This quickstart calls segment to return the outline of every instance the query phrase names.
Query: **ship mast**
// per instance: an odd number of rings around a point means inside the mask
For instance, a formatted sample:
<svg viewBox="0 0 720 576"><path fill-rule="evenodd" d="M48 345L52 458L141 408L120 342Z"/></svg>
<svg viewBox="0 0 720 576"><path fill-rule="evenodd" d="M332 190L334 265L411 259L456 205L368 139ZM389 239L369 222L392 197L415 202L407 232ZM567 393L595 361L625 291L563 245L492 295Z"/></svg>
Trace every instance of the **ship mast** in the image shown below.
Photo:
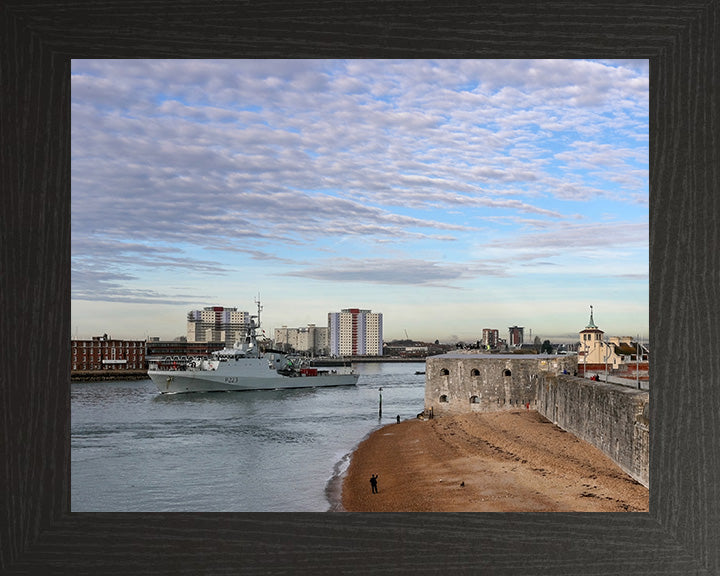
<svg viewBox="0 0 720 576"><path fill-rule="evenodd" d="M263 308L261 305L259 293L257 299L255 299L255 302L257 306L257 323L256 327L260 327L260 314Z"/></svg>

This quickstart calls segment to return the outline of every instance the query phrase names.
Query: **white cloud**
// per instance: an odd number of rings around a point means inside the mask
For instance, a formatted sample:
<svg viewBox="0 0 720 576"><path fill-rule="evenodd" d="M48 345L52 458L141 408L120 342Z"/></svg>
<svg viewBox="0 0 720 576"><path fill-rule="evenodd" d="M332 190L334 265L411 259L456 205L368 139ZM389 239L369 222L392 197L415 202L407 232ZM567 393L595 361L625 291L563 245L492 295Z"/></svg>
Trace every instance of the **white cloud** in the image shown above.
<svg viewBox="0 0 720 576"><path fill-rule="evenodd" d="M362 259L352 260L344 258L339 258L319 263L315 266L301 269L287 271L283 275L341 282L427 286L458 288L455 282L465 278L481 276L507 276L501 266L482 263L452 262L434 262L425 260L403 259Z"/></svg>
<svg viewBox="0 0 720 576"><path fill-rule="evenodd" d="M561 243L552 233L565 235L564 245L586 245L582 230L595 229L596 238L629 239L647 230L648 175L648 73L645 61L313 60L73 60L72 68L72 213L74 298L172 300L172 291L157 286L148 269L175 270L178 260L189 263L188 274L199 279L219 274L232 279L244 266L261 266L262 273L338 281L381 283L463 287L478 276L501 277L509 270L499 263L478 264L471 256L479 245L490 251L502 249L508 259L519 258L528 244L543 251L548 264ZM612 225L595 217L600 211L612 214ZM352 268L362 261L364 276ZM334 254L336 265L324 260Z"/></svg>

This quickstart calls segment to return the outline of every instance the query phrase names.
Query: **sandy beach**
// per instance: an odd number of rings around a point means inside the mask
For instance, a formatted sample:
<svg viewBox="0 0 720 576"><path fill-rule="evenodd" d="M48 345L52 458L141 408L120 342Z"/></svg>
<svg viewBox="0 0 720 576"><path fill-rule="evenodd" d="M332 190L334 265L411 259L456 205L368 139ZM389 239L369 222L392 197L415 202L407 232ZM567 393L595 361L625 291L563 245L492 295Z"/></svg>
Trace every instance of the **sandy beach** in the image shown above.
<svg viewBox="0 0 720 576"><path fill-rule="evenodd" d="M354 452L342 483L341 507L346 511L439 512L589 512L648 511L648 489L635 481L599 450L554 425L535 411L517 410L506 412L445 416L426 421L410 420L386 426L372 433ZM378 474L378 494L372 494L370 480L372 474Z"/></svg>

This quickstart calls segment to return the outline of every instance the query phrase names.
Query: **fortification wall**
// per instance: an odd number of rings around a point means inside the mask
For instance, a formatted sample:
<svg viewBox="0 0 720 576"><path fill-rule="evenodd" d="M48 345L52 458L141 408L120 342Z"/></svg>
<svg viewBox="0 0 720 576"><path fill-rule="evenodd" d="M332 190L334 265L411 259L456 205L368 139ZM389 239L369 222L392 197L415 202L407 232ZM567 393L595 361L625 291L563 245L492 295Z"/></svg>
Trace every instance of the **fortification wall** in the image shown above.
<svg viewBox="0 0 720 576"><path fill-rule="evenodd" d="M621 467L626 473L645 486L649 486L649 392L570 376L547 374L538 388L537 410L555 424L600 449Z"/></svg>
<svg viewBox="0 0 720 576"><path fill-rule="evenodd" d="M455 353L426 358L425 409L439 415L445 413L486 412L522 407L536 408L538 381L547 373L555 374L564 370L571 374L575 373L577 366L576 356L537 355L519 355L512 354L496 355L464 353Z"/></svg>
<svg viewBox="0 0 720 576"><path fill-rule="evenodd" d="M438 416L452 413L485 412L525 407L534 409L557 425L600 449L632 477L647 487L649 483L649 393L631 388L598 382L576 377L577 363L575 356L529 355L492 355L456 353L430 357L426 361L425 411Z"/></svg>

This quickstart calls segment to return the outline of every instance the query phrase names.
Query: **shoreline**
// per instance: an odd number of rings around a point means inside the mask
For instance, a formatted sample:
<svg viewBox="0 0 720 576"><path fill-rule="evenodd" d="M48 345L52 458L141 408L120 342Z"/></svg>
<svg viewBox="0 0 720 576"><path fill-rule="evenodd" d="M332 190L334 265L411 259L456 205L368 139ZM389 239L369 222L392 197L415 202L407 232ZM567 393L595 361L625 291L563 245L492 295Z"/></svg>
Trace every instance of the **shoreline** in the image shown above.
<svg viewBox="0 0 720 576"><path fill-rule="evenodd" d="M327 492L331 511L366 512L553 512L647 512L649 508L649 491L619 468L613 461L598 449L556 426L534 410L514 410L503 412L480 413L445 416L425 421L413 419L386 425L371 432L350 454L349 464L344 472L330 481L336 484ZM371 474L379 474L379 493L372 495L369 480ZM338 497L336 485L340 484L339 502L333 500Z"/></svg>
<svg viewBox="0 0 720 576"><path fill-rule="evenodd" d="M334 464L333 469L333 473L325 486L324 492L329 508L325 511L330 512L347 512L343 506L342 499L343 484L347 476L348 471L354 455L360 445L371 437L375 433L381 430L386 426L392 426L392 424L387 424L383 425L378 425L365 435L350 451L343 455L341 459Z"/></svg>
<svg viewBox="0 0 720 576"><path fill-rule="evenodd" d="M353 451L346 453L334 466L333 474L326 484L325 489L325 495L329 505L327 512L346 512L342 504L342 486L345 479Z"/></svg>

